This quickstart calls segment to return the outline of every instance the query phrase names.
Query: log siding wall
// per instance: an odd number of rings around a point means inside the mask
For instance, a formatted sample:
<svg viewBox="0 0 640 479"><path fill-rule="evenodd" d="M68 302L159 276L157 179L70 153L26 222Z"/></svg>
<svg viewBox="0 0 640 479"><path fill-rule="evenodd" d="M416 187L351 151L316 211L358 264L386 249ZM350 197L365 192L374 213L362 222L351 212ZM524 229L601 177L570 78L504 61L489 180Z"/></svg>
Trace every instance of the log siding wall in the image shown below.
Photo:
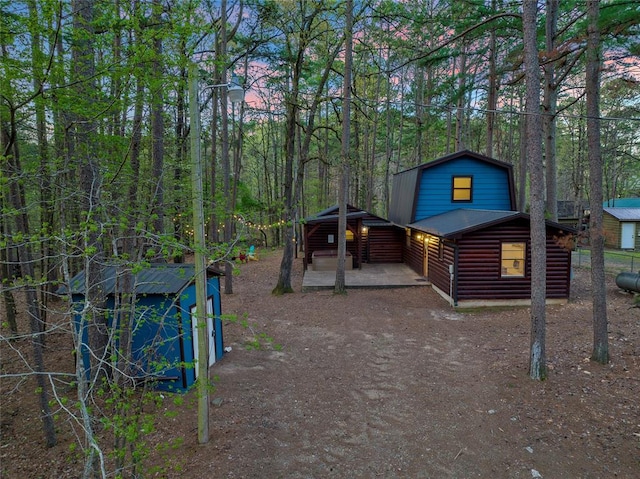
<svg viewBox="0 0 640 479"><path fill-rule="evenodd" d="M419 274L424 275L424 243L416 238L419 233L412 229L411 234L410 242L407 246L406 239L406 234L404 231L405 238L403 238L403 257L404 263L408 265L414 271Z"/></svg>
<svg viewBox="0 0 640 479"><path fill-rule="evenodd" d="M432 285L456 299L456 278L454 275L454 284L451 283L449 268L450 265L456 265L457 245L447 240L439 239L429 241L429 249L428 278ZM440 258L440 242L442 242L442 258Z"/></svg>
<svg viewBox="0 0 640 479"><path fill-rule="evenodd" d="M306 264L312 264L312 255L314 251L336 249L338 248L337 225L335 222L319 225L312 235L306 235L305 254L305 258ZM356 268L359 266L357 262L358 254L357 248L358 242L354 234L354 241L347 241L346 248L349 253L351 253L353 261L353 267ZM334 239L333 243L328 242L329 235L333 235ZM351 223L348 225L355 229L356 225ZM309 226L305 224L305 229Z"/></svg>
<svg viewBox="0 0 640 479"><path fill-rule="evenodd" d="M531 299L531 265L530 234L528 222L517 220L468 234L455 241L432 237L428 243L428 278L432 285L452 296L455 301L476 300L508 300ZM547 233L547 299L568 299L570 292L570 253L560 245L555 237L561 233L551 227ZM525 277L501 277L501 246L502 242L527 243ZM417 231L412 231L410 247L405 247L404 258L405 263L418 273L424 275L424 241L417 238L424 235ZM451 284L449 265L455 265L453 284ZM442 242L442 257L440 257L440 242Z"/></svg>
<svg viewBox="0 0 640 479"><path fill-rule="evenodd" d="M530 235L528 225L521 222L512 222L467 235L458 241L458 266L456 274L457 290L456 300L479 299L523 299L531 297L531 266ZM557 243L552 231L547 231L547 299L569 298L570 288L570 253ZM501 277L501 242L525 242L527 246L525 277Z"/></svg>
<svg viewBox="0 0 640 479"><path fill-rule="evenodd" d="M401 263L403 259L403 250L402 246L405 234L404 230L397 227L370 227L367 232L363 242L365 250L363 254L364 261L372 263Z"/></svg>
<svg viewBox="0 0 640 479"><path fill-rule="evenodd" d="M354 234L354 239L347 242L347 251L353 256L353 268L359 268L358 258L361 257L363 263L401 263L403 259L403 243L405 233L404 229L390 224L374 225L363 229L363 223L367 221L378 223L381 219L370 214L356 219L347 220L348 227ZM322 223L304 224L304 231L305 240L304 249L304 260L305 268L312 263L312 255L314 251L334 249L338 248L337 220ZM333 235L334 239L333 243L328 242L329 235ZM358 255L358 248L359 244L361 248L361 256Z"/></svg>
<svg viewBox="0 0 640 479"><path fill-rule="evenodd" d="M619 220L610 214L604 211L603 216L603 228L605 232L605 246L611 248L619 249L621 246L621 225Z"/></svg>

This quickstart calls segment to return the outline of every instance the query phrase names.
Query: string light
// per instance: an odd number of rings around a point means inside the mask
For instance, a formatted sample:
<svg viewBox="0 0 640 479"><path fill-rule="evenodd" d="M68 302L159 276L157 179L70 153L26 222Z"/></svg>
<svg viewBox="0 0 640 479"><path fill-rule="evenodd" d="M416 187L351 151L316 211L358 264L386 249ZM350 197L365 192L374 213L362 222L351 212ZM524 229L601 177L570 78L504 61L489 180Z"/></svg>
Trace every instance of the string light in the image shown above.
<svg viewBox="0 0 640 479"><path fill-rule="evenodd" d="M245 220L245 219L238 215L234 215L234 219L246 226L252 228L263 230L281 227L286 224L286 220L280 220L276 222L269 224L253 223L255 222Z"/></svg>
<svg viewBox="0 0 640 479"><path fill-rule="evenodd" d="M280 228L286 225L287 222L284 220L279 220L275 222L269 224L265 223L255 223L251 221L245 220L242 216L233 214L233 219L238 222L247 227L262 230L266 230L276 228ZM193 228L189 225L184 225L182 231L186 236L193 236ZM181 222L180 213L175 217L173 219L174 223ZM222 230L218 228L218 233L222 233Z"/></svg>

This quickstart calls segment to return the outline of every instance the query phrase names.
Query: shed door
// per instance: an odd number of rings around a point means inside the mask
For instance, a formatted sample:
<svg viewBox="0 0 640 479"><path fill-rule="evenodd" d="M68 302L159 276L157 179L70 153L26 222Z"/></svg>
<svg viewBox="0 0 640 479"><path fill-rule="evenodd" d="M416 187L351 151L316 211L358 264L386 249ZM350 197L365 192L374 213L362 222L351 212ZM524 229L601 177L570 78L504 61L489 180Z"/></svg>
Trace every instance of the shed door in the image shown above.
<svg viewBox="0 0 640 479"><path fill-rule="evenodd" d="M207 300L207 324L208 346L209 351L208 358L208 366L211 367L215 362L216 358L215 351L216 343L214 335L213 318L213 300L210 296ZM198 333L196 311L197 313L197 309L194 305L191 309L191 316L192 332L193 344L194 358L198 358L199 351L198 344ZM198 369L196 366L195 371L196 380L198 375Z"/></svg>
<svg viewBox="0 0 640 479"><path fill-rule="evenodd" d="M623 249L635 249L635 234L636 224L631 222L622 222L621 225L621 243L620 247Z"/></svg>

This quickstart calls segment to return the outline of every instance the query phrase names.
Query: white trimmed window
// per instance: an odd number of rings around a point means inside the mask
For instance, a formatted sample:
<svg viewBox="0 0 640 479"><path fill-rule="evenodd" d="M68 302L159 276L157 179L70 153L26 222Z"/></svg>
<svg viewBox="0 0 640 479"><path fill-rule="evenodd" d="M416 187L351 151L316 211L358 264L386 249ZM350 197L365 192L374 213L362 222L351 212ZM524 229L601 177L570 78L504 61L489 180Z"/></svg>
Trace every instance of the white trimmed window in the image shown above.
<svg viewBox="0 0 640 479"><path fill-rule="evenodd" d="M501 243L501 277L525 277L526 246L526 242L519 242L517 243Z"/></svg>

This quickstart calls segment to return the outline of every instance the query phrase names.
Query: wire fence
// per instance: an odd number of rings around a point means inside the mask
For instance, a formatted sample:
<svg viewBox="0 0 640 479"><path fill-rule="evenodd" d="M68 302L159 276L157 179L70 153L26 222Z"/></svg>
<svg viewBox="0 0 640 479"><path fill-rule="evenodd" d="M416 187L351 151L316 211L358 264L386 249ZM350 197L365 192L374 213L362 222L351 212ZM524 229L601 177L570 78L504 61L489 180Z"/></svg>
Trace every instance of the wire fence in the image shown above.
<svg viewBox="0 0 640 479"><path fill-rule="evenodd" d="M640 267L640 255L632 253L628 253L620 251L615 251L607 250L605 253L605 270L610 273L631 272L637 272ZM589 249L582 248L578 248L572 252L572 266L577 267L590 268L591 264L591 253Z"/></svg>

